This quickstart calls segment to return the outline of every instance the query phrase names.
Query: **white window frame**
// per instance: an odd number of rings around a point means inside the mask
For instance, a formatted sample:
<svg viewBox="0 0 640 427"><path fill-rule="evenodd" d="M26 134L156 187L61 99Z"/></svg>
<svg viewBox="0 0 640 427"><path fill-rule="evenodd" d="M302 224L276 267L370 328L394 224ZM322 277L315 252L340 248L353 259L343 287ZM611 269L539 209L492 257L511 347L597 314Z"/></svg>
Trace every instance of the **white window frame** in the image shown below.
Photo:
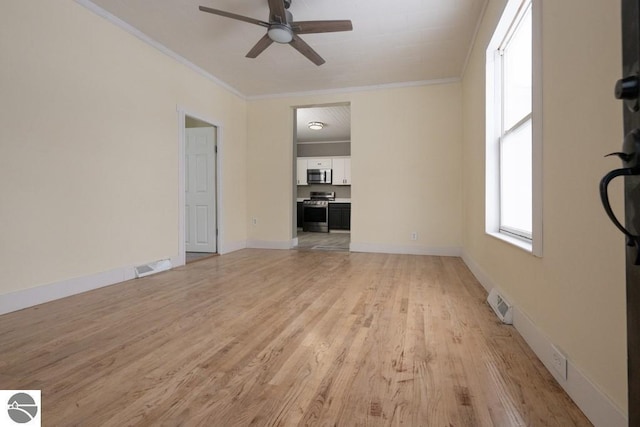
<svg viewBox="0 0 640 427"><path fill-rule="evenodd" d="M502 15L486 51L486 147L485 176L485 230L487 234L520 248L538 257L542 256L542 99L541 32L541 0L509 0ZM532 107L531 115L532 127L532 231L531 240L507 231L500 229L500 141L502 122L501 74L502 64L499 49L515 23L530 2L532 6ZM526 118L519 122L527 122Z"/></svg>

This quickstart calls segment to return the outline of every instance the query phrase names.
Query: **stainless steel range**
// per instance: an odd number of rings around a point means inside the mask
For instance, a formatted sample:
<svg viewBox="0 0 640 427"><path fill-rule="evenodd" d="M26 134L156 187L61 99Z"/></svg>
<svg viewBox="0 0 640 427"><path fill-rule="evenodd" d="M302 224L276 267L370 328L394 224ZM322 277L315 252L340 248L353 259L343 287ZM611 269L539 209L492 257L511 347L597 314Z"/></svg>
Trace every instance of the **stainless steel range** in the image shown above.
<svg viewBox="0 0 640 427"><path fill-rule="evenodd" d="M320 232L329 232L328 219L329 201L335 200L335 192L310 192L310 199L303 200L303 231Z"/></svg>

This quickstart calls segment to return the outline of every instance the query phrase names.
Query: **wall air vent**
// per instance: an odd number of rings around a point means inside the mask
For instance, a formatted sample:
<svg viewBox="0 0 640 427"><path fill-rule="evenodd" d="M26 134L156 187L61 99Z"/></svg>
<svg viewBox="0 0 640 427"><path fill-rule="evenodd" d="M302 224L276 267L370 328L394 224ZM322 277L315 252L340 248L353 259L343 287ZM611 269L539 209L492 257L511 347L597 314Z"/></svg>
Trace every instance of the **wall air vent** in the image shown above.
<svg viewBox="0 0 640 427"><path fill-rule="evenodd" d="M169 259L165 259L154 262L134 267L136 276L136 278L139 278L164 271L170 270L172 267L171 261Z"/></svg>
<svg viewBox="0 0 640 427"><path fill-rule="evenodd" d="M506 324L513 324L512 305L506 301L496 288L493 288L490 292L488 296L487 301L501 321Z"/></svg>

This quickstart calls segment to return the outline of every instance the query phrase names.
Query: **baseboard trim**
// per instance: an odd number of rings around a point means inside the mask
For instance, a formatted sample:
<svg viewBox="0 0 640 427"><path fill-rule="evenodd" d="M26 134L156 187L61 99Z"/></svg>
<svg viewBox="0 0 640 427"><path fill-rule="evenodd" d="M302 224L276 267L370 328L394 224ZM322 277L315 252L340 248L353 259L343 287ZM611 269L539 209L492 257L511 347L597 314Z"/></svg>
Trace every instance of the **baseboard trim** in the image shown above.
<svg viewBox="0 0 640 427"><path fill-rule="evenodd" d="M461 256L461 247L438 247L416 246L389 245L351 242L349 247L351 252L381 253L396 254L422 255L441 256L453 256L457 257Z"/></svg>
<svg viewBox="0 0 640 427"><path fill-rule="evenodd" d="M134 266L125 266L102 272L80 277L63 280L31 288L0 295L0 315L20 310L55 300L130 280L136 278ZM219 253L223 254L247 248L247 241L237 241L221 245ZM173 268L185 265L185 254L170 257Z"/></svg>
<svg viewBox="0 0 640 427"><path fill-rule="evenodd" d="M509 296L510 300L514 307L514 314L513 325L547 369L576 404L596 427L624 427L628 425L627 415L603 392L582 373L571 361L567 358L567 379L562 378L552 367L552 342L537 326L528 316L519 309L515 300ZM467 252L463 250L462 259L484 288L488 291L497 286L475 261L471 258Z"/></svg>
<svg viewBox="0 0 640 427"><path fill-rule="evenodd" d="M553 368L552 361L552 344L542 331L538 329L531 319L515 306L514 309L514 326L530 347L561 386L589 419L597 427L627 427L628 419L618 407L569 360L567 360L567 379L562 378Z"/></svg>
<svg viewBox="0 0 640 427"><path fill-rule="evenodd" d="M464 262L479 282L484 288L488 294L495 286L493 282L473 259L471 259L467 252L463 250L461 257Z"/></svg>
<svg viewBox="0 0 640 427"><path fill-rule="evenodd" d="M122 282L135 278L134 268L131 266L114 269L96 274L64 280L48 284L14 292L0 296L0 315L20 310L44 303L92 290Z"/></svg>
<svg viewBox="0 0 640 427"><path fill-rule="evenodd" d="M286 250L290 249L294 247L294 239L286 241L271 241L255 240L251 240L247 241L246 248L261 249L275 249Z"/></svg>
<svg viewBox="0 0 640 427"><path fill-rule="evenodd" d="M243 249L247 248L247 241L243 240L242 241L226 242L220 244L219 253L220 255L225 254L237 251Z"/></svg>

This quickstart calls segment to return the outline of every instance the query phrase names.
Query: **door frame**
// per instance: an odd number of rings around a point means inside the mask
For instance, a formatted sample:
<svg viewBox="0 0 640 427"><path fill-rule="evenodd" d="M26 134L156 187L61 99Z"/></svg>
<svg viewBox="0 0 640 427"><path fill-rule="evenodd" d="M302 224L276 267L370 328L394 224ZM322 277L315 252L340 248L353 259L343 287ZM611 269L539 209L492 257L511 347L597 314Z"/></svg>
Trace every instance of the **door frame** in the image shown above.
<svg viewBox="0 0 640 427"><path fill-rule="evenodd" d="M339 106L349 106L350 112L352 112L353 102L350 100L346 101L343 101L324 103L300 104L290 105L292 112L292 153L291 165L292 169L292 175L291 179L292 187L292 202L293 206L292 211L292 248L296 248L298 245L297 228L297 155L297 131L298 109L316 108L327 108ZM353 119L350 119L349 127L352 130ZM350 142L350 146L353 146L351 137Z"/></svg>
<svg viewBox="0 0 640 427"><path fill-rule="evenodd" d="M178 105L177 108L179 129L178 142L178 201L179 205L178 226L178 247L179 251L177 259L177 265L186 265L185 220L185 207L186 197L185 193L186 147L186 128L185 124L186 116L194 118L207 123L214 127L215 131L215 144L216 148L215 157L215 165L216 171L214 184L216 205L215 209L216 213L216 253L222 253L221 246L223 239L223 222L221 205L222 195L221 186L222 178L222 133L222 124L218 121Z"/></svg>

